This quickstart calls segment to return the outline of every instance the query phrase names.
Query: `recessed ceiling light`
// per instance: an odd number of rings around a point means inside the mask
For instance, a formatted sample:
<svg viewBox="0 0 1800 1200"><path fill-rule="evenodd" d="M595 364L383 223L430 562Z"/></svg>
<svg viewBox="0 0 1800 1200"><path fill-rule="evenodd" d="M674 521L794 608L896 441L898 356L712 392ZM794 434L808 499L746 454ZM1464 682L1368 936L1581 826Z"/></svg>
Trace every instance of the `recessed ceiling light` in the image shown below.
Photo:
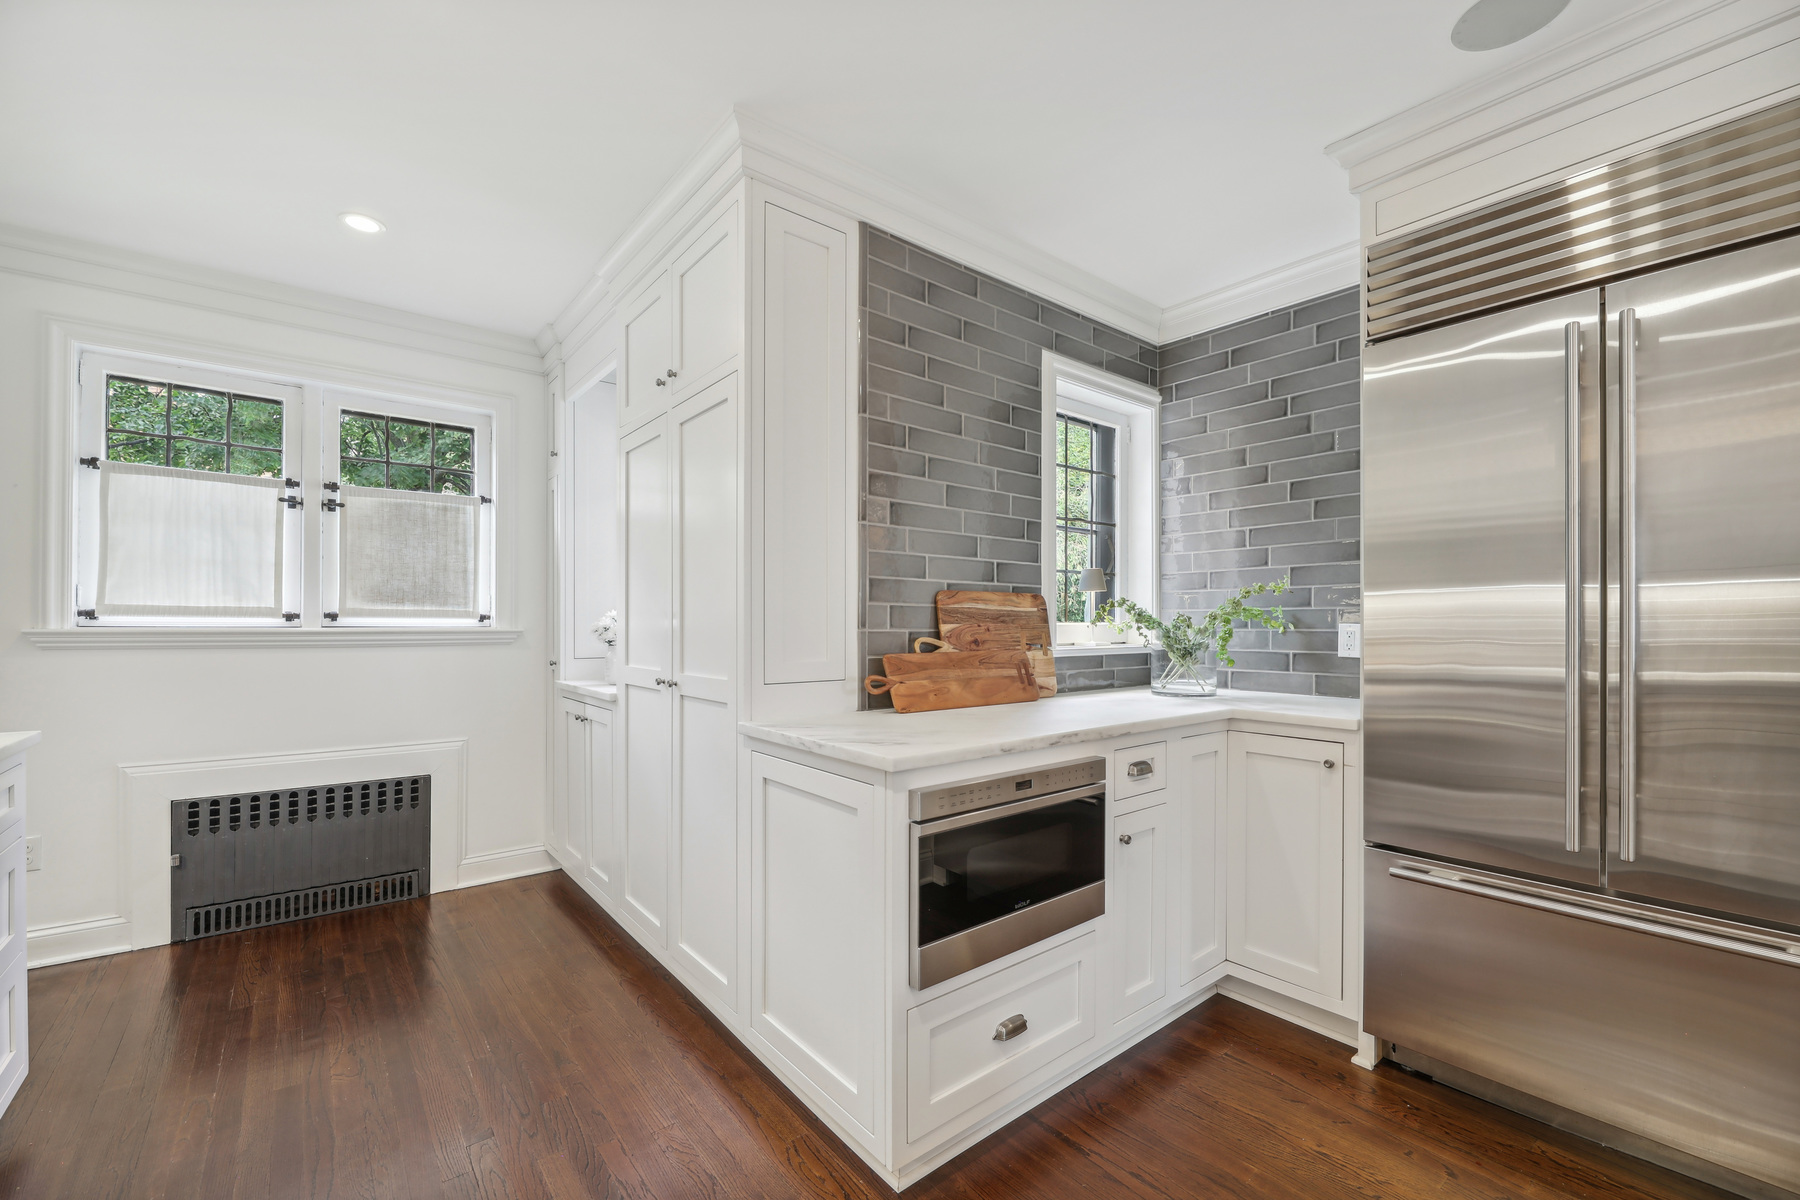
<svg viewBox="0 0 1800 1200"><path fill-rule="evenodd" d="M1451 33L1451 41L1457 49L1475 52L1495 49L1515 43L1547 26L1564 10L1570 0L1477 0L1457 21Z"/></svg>
<svg viewBox="0 0 1800 1200"><path fill-rule="evenodd" d="M382 222L364 214L352 212L342 213L340 218L345 225L359 232L371 234L383 232L385 228Z"/></svg>

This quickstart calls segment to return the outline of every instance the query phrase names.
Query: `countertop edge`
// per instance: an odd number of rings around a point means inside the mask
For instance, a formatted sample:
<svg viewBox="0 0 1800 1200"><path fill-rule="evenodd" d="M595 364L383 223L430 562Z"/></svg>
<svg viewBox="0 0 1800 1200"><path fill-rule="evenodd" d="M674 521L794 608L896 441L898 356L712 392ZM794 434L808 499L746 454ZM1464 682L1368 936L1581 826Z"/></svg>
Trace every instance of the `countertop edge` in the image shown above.
<svg viewBox="0 0 1800 1200"><path fill-rule="evenodd" d="M0 761L11 758L41 741L41 731L9 731L0 733Z"/></svg>

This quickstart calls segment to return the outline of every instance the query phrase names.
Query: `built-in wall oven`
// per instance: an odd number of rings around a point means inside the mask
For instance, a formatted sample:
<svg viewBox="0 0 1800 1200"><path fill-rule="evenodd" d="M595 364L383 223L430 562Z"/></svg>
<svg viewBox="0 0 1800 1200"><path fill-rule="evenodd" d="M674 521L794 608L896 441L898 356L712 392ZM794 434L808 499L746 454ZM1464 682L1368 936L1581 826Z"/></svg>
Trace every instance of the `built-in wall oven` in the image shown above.
<svg viewBox="0 0 1800 1200"><path fill-rule="evenodd" d="M913 882L911 907L912 987L924 989L1104 914L1105 907L1106 760L1096 757L1035 770L911 792Z"/></svg>

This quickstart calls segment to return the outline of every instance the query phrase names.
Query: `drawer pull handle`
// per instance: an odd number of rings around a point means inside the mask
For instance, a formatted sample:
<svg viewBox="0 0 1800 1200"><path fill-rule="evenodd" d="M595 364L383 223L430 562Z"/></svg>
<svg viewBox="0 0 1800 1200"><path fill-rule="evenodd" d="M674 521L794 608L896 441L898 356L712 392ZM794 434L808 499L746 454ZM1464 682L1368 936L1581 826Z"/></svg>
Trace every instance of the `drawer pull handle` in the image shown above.
<svg viewBox="0 0 1800 1200"><path fill-rule="evenodd" d="M1126 774L1129 779L1140 779L1153 774L1154 768L1152 760L1136 760L1128 765Z"/></svg>
<svg viewBox="0 0 1800 1200"><path fill-rule="evenodd" d="M1132 844L1132 835L1128 833L1119 834L1119 842L1124 845L1128 845Z"/></svg>
<svg viewBox="0 0 1800 1200"><path fill-rule="evenodd" d="M1322 766L1326 769L1331 769L1336 765L1334 760L1328 758L1322 761Z"/></svg>
<svg viewBox="0 0 1800 1200"><path fill-rule="evenodd" d="M1027 1018L1022 1014L1015 1014L1000 1022L996 1029L993 1040L1005 1042L1012 1039L1025 1032L1028 1026Z"/></svg>

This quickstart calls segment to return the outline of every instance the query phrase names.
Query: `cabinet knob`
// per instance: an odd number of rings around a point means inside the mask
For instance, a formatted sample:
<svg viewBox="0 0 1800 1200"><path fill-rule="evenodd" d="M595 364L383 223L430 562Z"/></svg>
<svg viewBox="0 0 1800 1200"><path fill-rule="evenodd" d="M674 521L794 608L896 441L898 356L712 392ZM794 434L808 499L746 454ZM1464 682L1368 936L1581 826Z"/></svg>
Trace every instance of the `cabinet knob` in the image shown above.
<svg viewBox="0 0 1800 1200"><path fill-rule="evenodd" d="M1138 760L1129 764L1126 771L1127 777L1131 779L1138 779L1151 775L1155 769L1151 760Z"/></svg>
<svg viewBox="0 0 1800 1200"><path fill-rule="evenodd" d="M1016 1014L1007 1018L998 1024L993 1039L997 1041L1007 1041L1025 1032L1028 1027L1027 1018L1022 1014Z"/></svg>
<svg viewBox="0 0 1800 1200"><path fill-rule="evenodd" d="M677 377L677 373L673 368L667 369L667 378L673 379Z"/></svg>
<svg viewBox="0 0 1800 1200"><path fill-rule="evenodd" d="M655 685L662 686L668 681L661 677L656 677L654 680Z"/></svg>
<svg viewBox="0 0 1800 1200"><path fill-rule="evenodd" d="M1336 765L1334 760L1328 758L1322 761L1322 766L1327 769L1331 769Z"/></svg>
<svg viewBox="0 0 1800 1200"><path fill-rule="evenodd" d="M666 386L666 379L658 376L654 381L654 385L660 387Z"/></svg>
<svg viewBox="0 0 1800 1200"><path fill-rule="evenodd" d="M1132 835L1127 833L1119 835L1119 843L1126 845L1130 845L1132 842Z"/></svg>

